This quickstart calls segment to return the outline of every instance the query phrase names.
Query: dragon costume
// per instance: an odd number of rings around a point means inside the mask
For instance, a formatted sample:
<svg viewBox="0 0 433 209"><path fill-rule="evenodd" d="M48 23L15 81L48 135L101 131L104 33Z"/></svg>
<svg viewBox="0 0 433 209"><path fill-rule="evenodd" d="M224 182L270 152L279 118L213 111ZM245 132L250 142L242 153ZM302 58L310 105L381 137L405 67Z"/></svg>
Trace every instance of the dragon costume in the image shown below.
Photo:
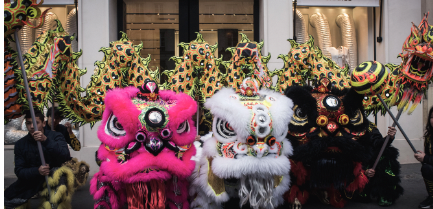
<svg viewBox="0 0 433 209"><path fill-rule="evenodd" d="M409 111L409 114L413 112L421 100L423 95L432 79L433 73L432 64L433 58L432 45L433 35L432 37L433 26L429 25L427 20L428 14L426 14L421 22L419 26L413 25L411 32L405 41L402 47L402 52L398 56L402 58L402 63L399 65L389 63L384 65L390 72L384 83L384 88L381 93L382 99L390 106L398 105L398 109L405 108L405 111L410 105L411 101L413 104ZM284 68L276 70L270 73L271 76L278 75L276 90L283 92L286 88L295 84L305 86L308 81L312 81L312 85L316 84L320 77L327 77L337 89L350 88L349 80L347 76L348 72L348 66L342 69L328 58L322 55L321 50L315 46L311 35L310 40L303 44L299 44L292 40L289 40L292 47L288 55L279 55L278 57L284 60ZM377 96L365 96L363 102L364 109L367 114L380 112L383 114L387 113Z"/></svg>
<svg viewBox="0 0 433 209"><path fill-rule="evenodd" d="M195 147L191 146L194 141L196 133L195 126L191 119L197 108L196 102L189 96L183 93L177 94L168 90L159 91L157 84L147 79L143 85L138 88L132 87L120 88L109 91L104 99L106 107L101 125L98 130L98 137L102 142L97 156L101 161L100 171L96 173L91 181L90 191L96 201L94 208L122 208L126 202L129 208L164 208L168 206L173 209L188 209L188 182L186 178L190 176L195 166L195 162L190 159L195 155Z"/></svg>

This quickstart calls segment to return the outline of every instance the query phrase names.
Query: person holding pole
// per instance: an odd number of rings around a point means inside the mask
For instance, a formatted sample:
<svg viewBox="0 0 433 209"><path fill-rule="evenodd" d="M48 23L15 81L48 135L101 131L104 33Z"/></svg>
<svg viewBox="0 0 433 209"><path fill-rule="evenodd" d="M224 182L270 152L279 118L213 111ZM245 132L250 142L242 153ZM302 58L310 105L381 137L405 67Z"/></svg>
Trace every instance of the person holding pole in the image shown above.
<svg viewBox="0 0 433 209"><path fill-rule="evenodd" d="M7 209L21 206L27 203L29 199L43 189L43 185L45 181L45 176L49 176L51 168L60 167L62 164L70 159L70 155L68 147L62 134L50 130L44 129L45 125L44 116L42 112L36 109L34 109L35 117L38 131L36 131L33 125L30 111L26 112L25 117L25 124L29 132L29 134L17 141L14 148L15 173L18 178L18 180L8 187L5 191L5 198L4 205ZM42 165L38 150L37 142L41 143L46 165L42 167Z"/></svg>
<svg viewBox="0 0 433 209"><path fill-rule="evenodd" d="M47 123L48 123L45 128L51 130L52 123L54 124L54 130L57 132L61 133L64 137L66 141L74 151L79 151L81 148L81 144L72 131L72 127L70 123L68 122L64 125L60 124L61 120L63 120L63 118L60 111L58 107L54 107L54 123L51 121L53 121L52 117L52 107L50 107L47 112Z"/></svg>
<svg viewBox="0 0 433 209"><path fill-rule="evenodd" d="M432 147L433 147L432 143L433 129L433 107L431 107L429 111L429 117L427 121L426 130L424 136L425 139L424 144L424 152L419 150L413 155L418 161L422 163L421 171L427 191L428 195L426 199L419 204L419 208L430 208L433 204L433 151Z"/></svg>
<svg viewBox="0 0 433 209"><path fill-rule="evenodd" d="M403 193L403 189L400 184L401 180L399 175L400 173L400 164L397 160L399 153L397 149L391 145L395 137L397 130L392 126L388 127L388 135L389 139L377 165L374 169L373 166L382 146L386 140L381 134L374 123L370 122L368 130L370 132L373 154L373 158L364 166L365 174L369 179L369 183L364 188L355 199L361 202L369 202L371 197L376 198L380 206L391 206L399 196Z"/></svg>

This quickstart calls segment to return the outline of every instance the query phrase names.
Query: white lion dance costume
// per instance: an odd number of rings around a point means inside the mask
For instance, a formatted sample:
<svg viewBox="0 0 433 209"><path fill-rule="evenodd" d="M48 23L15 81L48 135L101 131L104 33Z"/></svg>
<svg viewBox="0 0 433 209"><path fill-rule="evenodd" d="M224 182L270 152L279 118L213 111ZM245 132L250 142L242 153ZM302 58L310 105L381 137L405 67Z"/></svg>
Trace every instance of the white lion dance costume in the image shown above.
<svg viewBox="0 0 433 209"><path fill-rule="evenodd" d="M201 139L204 140L202 154L197 156L199 161L193 174L193 179L190 194L192 198L191 208L219 208L230 199L239 198L239 206L248 204L253 208L273 208L283 203L283 194L290 189L290 163L288 158L292 153L292 147L289 141L285 138L293 112L292 110L293 104L290 99L278 93L268 90L257 90L257 82L247 79L243 83L239 95L233 89L223 88L211 98L206 101L205 106L213 114L213 136L207 135Z"/></svg>

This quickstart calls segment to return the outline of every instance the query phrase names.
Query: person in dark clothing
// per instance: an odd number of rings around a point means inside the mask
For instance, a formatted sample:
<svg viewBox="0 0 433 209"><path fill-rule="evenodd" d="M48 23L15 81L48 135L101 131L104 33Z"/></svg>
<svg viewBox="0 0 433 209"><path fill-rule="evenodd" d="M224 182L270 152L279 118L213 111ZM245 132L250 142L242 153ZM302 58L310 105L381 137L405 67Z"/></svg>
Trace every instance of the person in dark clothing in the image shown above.
<svg viewBox="0 0 433 209"><path fill-rule="evenodd" d="M64 137L66 141L71 147L74 151L78 151L82 148L79 141L76 137L72 131L72 127L70 123L68 122L64 125L60 124L61 120L63 120L63 118L60 111L57 106L54 109L54 130L57 132L61 133ZM47 115L46 115L48 123L45 128L51 130L52 116L52 107L50 107L47 112Z"/></svg>
<svg viewBox="0 0 433 209"><path fill-rule="evenodd" d="M29 134L17 141L14 148L15 173L18 178L18 180L8 187L5 191L5 208L14 208L24 204L33 196L43 189L43 185L45 181L44 175L45 176L49 175L51 169L58 167L61 167L62 164L70 159L70 153L64 138L60 133L44 129L45 125L44 117L43 113L35 109L35 114L37 125L37 131L34 129L30 112L29 110L25 116L25 124L29 132ZM37 141L41 142L43 153L45 159L46 165L42 166L37 144Z"/></svg>
<svg viewBox="0 0 433 209"><path fill-rule="evenodd" d="M368 130L371 139L373 156L364 166L366 176L369 177L369 182L364 189L354 196L354 201L366 202L370 202L372 198L376 198L380 206L389 206L393 204L398 197L402 195L403 189L400 184L401 181L400 176L400 165L397 160L399 153L397 149L391 145L395 137L396 131L395 127L389 127L388 132L390 138L385 149L374 171L372 168L386 137L382 137L380 132L374 123L370 122Z"/></svg>
<svg viewBox="0 0 433 209"><path fill-rule="evenodd" d="M375 170L371 169L374 164L382 146L385 141L386 137L383 137L375 125L376 124L371 123L369 130L372 137L373 149L373 156L368 163L368 168L365 173L370 179L364 191L368 191L371 197L377 198L378 204L381 206L390 206L402 195L404 190L401 185L400 170L401 166L397 159L399 155L398 149L391 145L395 138L396 130L394 127L389 127L387 135L391 136L384 151L379 161Z"/></svg>
<svg viewBox="0 0 433 209"><path fill-rule="evenodd" d="M419 150L414 155L417 160L422 163L421 172L424 180L428 195L426 199L419 204L419 208L430 208L433 204L433 151L432 147L433 125L433 107L431 107L429 112L429 116L426 127L426 131L424 135L425 140L424 145L424 152Z"/></svg>

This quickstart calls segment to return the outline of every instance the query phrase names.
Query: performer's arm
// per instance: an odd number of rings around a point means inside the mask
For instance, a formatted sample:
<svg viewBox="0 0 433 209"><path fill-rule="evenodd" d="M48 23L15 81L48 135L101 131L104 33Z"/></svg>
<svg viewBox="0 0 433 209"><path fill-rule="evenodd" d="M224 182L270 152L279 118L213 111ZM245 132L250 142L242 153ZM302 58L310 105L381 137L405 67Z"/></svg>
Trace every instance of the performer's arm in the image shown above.
<svg viewBox="0 0 433 209"><path fill-rule="evenodd" d="M52 137L49 141L48 143L42 143L43 145L48 151L52 157L57 163L57 165L61 164L69 160L70 160L70 155L67 143L66 143L64 138L62 134L56 132L52 132L49 137Z"/></svg>
<svg viewBox="0 0 433 209"><path fill-rule="evenodd" d="M428 164L433 165L433 155L427 155L427 153L424 157L423 162L424 163Z"/></svg>
<svg viewBox="0 0 433 209"><path fill-rule="evenodd" d="M17 177L22 180L31 180L41 176L38 170L40 168L38 167L28 167L28 166L25 160L25 153L22 152L22 147L16 145L14 150L15 168L14 170Z"/></svg>

